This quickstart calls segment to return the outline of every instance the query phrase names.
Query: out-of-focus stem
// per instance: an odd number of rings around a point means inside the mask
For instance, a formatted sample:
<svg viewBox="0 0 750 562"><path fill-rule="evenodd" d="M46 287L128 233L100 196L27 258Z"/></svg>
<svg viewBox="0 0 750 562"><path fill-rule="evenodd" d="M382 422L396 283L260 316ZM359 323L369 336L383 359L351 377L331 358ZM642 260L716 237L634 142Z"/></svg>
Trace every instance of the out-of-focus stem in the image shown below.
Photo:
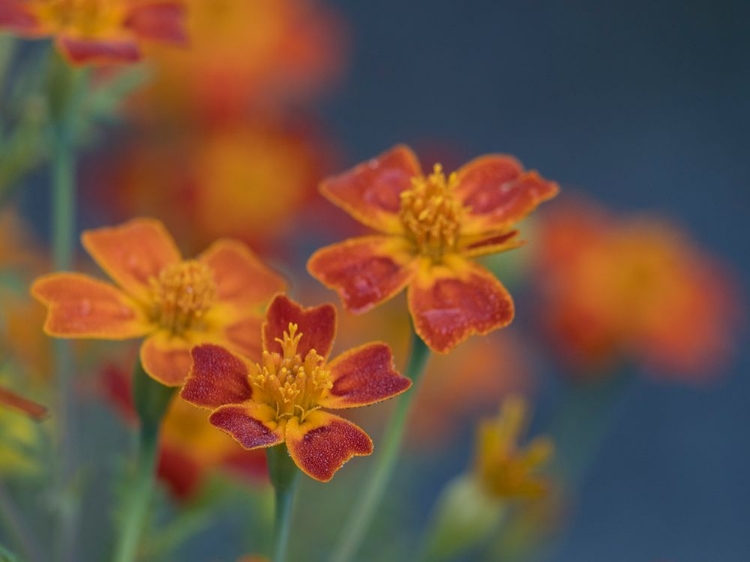
<svg viewBox="0 0 750 562"><path fill-rule="evenodd" d="M23 552L25 557L31 562L42 562L44 559L38 547L38 543L32 535L17 507L8 493L3 483L0 480L0 519L3 523L3 528L7 530L14 539L18 546Z"/></svg>
<svg viewBox="0 0 750 562"><path fill-rule="evenodd" d="M275 512L272 561L277 562L285 562L287 556L288 542L291 526L291 517L294 498L299 480L300 472L287 452L286 447L282 444L267 449L267 455L269 474L275 493Z"/></svg>

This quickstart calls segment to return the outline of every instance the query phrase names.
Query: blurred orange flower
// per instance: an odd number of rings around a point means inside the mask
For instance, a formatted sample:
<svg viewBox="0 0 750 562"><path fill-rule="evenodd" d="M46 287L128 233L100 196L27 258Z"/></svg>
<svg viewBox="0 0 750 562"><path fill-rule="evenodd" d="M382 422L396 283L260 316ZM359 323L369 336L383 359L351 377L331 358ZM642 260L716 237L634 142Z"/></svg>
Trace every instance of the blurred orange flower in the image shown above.
<svg viewBox="0 0 750 562"><path fill-rule="evenodd" d="M26 37L37 38L53 36L58 49L72 65L134 62L142 58L141 41L148 40L177 44L187 44L187 37L184 27L185 7L182 1L176 0L4 0L0 6L0 28L5 28Z"/></svg>
<svg viewBox="0 0 750 562"><path fill-rule="evenodd" d="M246 449L265 448L285 443L293 460L302 471L318 481L329 481L337 470L352 457L372 454L372 441L361 428L339 416L325 412L320 408L341 409L370 405L393 397L407 390L412 382L394 371L392 353L387 345L380 343L367 344L346 352L328 362L336 328L336 311L331 304L305 309L282 294L274 299L268 310L262 332L263 352L261 363L253 363L216 345L205 344L193 348L193 366L181 394L182 398L200 407L212 410L209 421L215 426L231 435Z"/></svg>
<svg viewBox="0 0 750 562"><path fill-rule="evenodd" d="M147 336L141 347L140 356L145 371L156 380L168 386L179 386L190 368L190 347L200 342L219 342L249 356L258 353L261 317L258 307L284 287L284 281L264 265L246 246L231 240L219 240L195 259L184 261L173 239L159 221L140 218L116 227L83 232L82 242L88 252L120 287L77 273L56 273L37 279L32 286L32 294L49 308L44 330L54 337L120 340Z"/></svg>
<svg viewBox="0 0 750 562"><path fill-rule="evenodd" d="M514 315L513 301L505 288L490 272L474 261L475 257L517 248L522 244L513 226L543 202L555 196L559 190L556 183L545 180L535 172L526 172L514 158L502 155L488 155L474 159L446 178L440 166L436 165L433 173L425 177L416 157L408 147L400 145L338 176L324 180L321 186L322 194L362 223L377 230L381 234L351 239L319 250L308 261L308 271L326 286L338 291L348 311L364 312L394 296L408 286L408 305L417 332L432 350L445 354L472 334L484 334L510 324Z"/></svg>
<svg viewBox="0 0 750 562"><path fill-rule="evenodd" d="M552 441L546 437L537 437L521 450L518 446L518 442L526 427L528 415L526 401L519 396L510 396L503 401L500 411L496 418L483 420L477 428L477 440L475 460L475 473L483 489L493 497L502 498L535 498L545 495L548 489L548 482L536 473L552 458L554 448Z"/></svg>
<svg viewBox="0 0 750 562"><path fill-rule="evenodd" d="M609 370L622 360L634 360L656 373L677 378L697 380L716 374L730 354L738 326L741 296L725 268L696 248L685 233L664 221L645 218L617 218L591 203L579 201L557 209L544 217L539 231L538 258L540 289L542 294L541 321L561 352L575 367L592 372Z"/></svg>

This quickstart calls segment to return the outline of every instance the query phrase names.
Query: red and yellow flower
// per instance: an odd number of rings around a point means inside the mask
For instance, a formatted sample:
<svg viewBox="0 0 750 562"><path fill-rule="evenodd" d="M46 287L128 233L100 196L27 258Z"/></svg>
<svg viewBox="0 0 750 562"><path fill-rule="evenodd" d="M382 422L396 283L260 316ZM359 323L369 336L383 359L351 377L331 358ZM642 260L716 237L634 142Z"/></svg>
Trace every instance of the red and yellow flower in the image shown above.
<svg viewBox="0 0 750 562"><path fill-rule="evenodd" d="M217 241L195 259L183 259L173 239L158 220L138 218L117 227L92 230L83 233L82 242L87 251L118 286L79 273L55 273L36 280L32 286L32 294L49 308L44 328L47 334L55 337L118 340L146 337L140 349L140 358L146 373L167 386L179 386L190 368L190 347L203 342L219 343L248 356L257 355L262 317L258 307L284 288L284 280L265 266L244 244L226 239Z"/></svg>
<svg viewBox="0 0 750 562"><path fill-rule="evenodd" d="M23 36L33 38L54 37L57 48L70 63L75 65L137 62L142 56L141 41L148 40L177 44L187 44L187 36L183 25L186 13L184 4L181 0L4 0L0 6L0 29L8 29Z"/></svg>
<svg viewBox="0 0 750 562"><path fill-rule="evenodd" d="M321 408L340 409L370 405L400 394L410 387L411 381L394 371L392 352L385 343L370 343L348 351L328 361L336 329L335 308L331 304L305 309L282 294L274 299L268 310L262 332L263 355L260 363L254 363L217 345L205 344L193 348L193 368L181 392L182 398L198 406L212 410L209 420L213 425L228 433L247 449L270 447L285 443L293 460L302 471L319 481L329 481L337 470L352 457L372 454L372 440L361 428L339 416L326 412Z"/></svg>
<svg viewBox="0 0 750 562"><path fill-rule="evenodd" d="M549 488L548 481L539 475L538 471L551 459L554 449L552 441L546 436L535 437L524 449L519 448L518 442L526 428L528 415L526 401L519 396L510 396L504 400L499 413L495 418L482 421L478 427L474 472L483 490L493 497L500 498L537 498L545 495Z"/></svg>
<svg viewBox="0 0 750 562"><path fill-rule="evenodd" d="M438 164L431 175L424 175L416 157L407 146L396 147L336 177L326 179L321 186L322 194L362 223L379 231L378 235L355 238L318 250L309 260L308 269L313 276L339 293L347 309L354 312L363 312L389 299L408 286L408 304L417 333L435 351L446 353L473 333L484 334L511 323L514 315L513 301L505 288L490 272L473 260L477 257L522 246L514 225L543 202L555 196L559 189L556 183L544 179L534 171L526 172L513 157L501 155L487 155L474 159L447 177Z"/></svg>

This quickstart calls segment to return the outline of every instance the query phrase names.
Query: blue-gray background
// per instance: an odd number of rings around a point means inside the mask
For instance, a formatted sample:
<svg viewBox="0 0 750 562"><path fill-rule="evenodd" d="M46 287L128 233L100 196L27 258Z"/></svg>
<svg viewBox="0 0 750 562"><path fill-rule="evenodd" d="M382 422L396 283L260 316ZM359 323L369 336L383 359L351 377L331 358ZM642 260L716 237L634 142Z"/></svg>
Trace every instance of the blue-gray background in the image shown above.
<svg viewBox="0 0 750 562"><path fill-rule="evenodd" d="M733 264L747 293L750 272L748 250L750 209L750 4L743 2L649 1L539 0L329 0L350 20L354 58L345 84L327 104L326 116L348 152L349 164L365 159L400 141L415 144L433 141L459 147L469 156L487 152L509 152L564 186L581 189L620 211L656 210L683 225L702 246ZM578 512L556 561L605 561L744 562L750 558L750 361L746 333L740 335L741 355L722 380L703 388L638 380L621 402L615 424L583 487Z"/></svg>

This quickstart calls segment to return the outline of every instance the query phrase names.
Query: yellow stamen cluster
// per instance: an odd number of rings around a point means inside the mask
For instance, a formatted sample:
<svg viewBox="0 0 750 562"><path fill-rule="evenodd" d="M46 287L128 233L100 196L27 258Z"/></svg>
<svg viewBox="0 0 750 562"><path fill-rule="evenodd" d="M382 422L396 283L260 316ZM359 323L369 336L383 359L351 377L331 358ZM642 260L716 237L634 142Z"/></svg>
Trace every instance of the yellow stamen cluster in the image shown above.
<svg viewBox="0 0 750 562"><path fill-rule="evenodd" d="M149 280L153 305L153 312L154 320L163 328L167 329L175 335L179 335L190 329L200 328L200 323L216 298L216 288L212 272L205 264L195 260L187 260L164 268L157 277Z"/></svg>
<svg viewBox="0 0 750 562"><path fill-rule="evenodd" d="M297 417L301 423L309 413L319 408L318 403L324 393L331 389L333 385L330 374L324 367L324 359L314 349L310 350L304 358L297 352L299 342L303 335L296 324L290 323L282 339L275 339L282 346L282 354L264 350L261 363L255 365L255 372L250 373L250 380L254 390L254 399L267 404L276 410L276 421Z"/></svg>
<svg viewBox="0 0 750 562"><path fill-rule="evenodd" d="M400 218L408 236L414 245L416 251L425 256L431 258L433 262L440 262L445 254L455 250L459 237L463 208L453 193L457 183L457 177L454 172L446 179L441 166L436 163L433 173L428 176L420 176L413 178L411 188L401 193Z"/></svg>
<svg viewBox="0 0 750 562"><path fill-rule="evenodd" d="M32 0L31 7L37 17L42 21L52 25L61 30L73 31L84 36L96 35L102 31L119 27L123 21L125 14L122 2L117 0Z"/></svg>

